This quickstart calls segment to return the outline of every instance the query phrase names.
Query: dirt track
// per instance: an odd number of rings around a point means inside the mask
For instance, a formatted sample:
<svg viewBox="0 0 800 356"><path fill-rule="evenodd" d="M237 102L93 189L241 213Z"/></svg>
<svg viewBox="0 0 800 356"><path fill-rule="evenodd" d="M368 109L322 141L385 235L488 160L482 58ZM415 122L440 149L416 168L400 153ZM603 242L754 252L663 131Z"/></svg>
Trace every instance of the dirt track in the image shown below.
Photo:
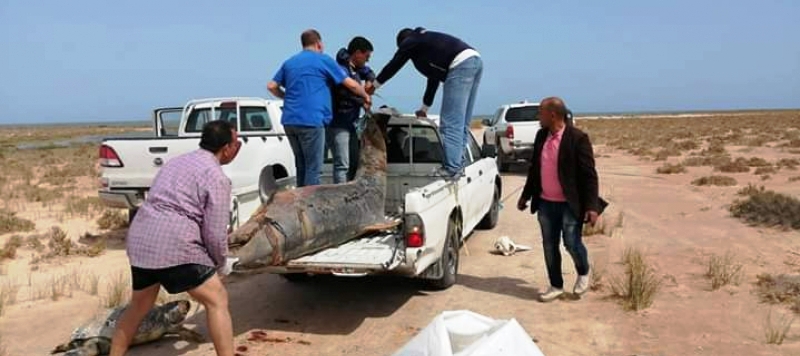
<svg viewBox="0 0 800 356"><path fill-rule="evenodd" d="M764 345L762 327L768 306L759 303L751 291L757 272L779 273L793 271L785 261L800 251L800 233L750 228L729 217L724 206L731 201L738 187L698 189L687 182L703 173L667 176L652 173L657 165L619 154L598 158L602 195L612 202L604 218L612 220L621 209L625 212L624 227L612 237L596 235L585 238L591 259L607 266L606 279L619 271L618 261L623 245L634 244L644 248L665 284L651 308L638 313L626 312L613 300L608 298L608 289L590 293L580 300L565 299L544 305L535 300L539 288L547 287L536 217L513 208L524 180L519 168L503 177L505 205L495 230L475 232L462 250L458 284L446 291L428 293L411 280L392 278L324 278L300 284L289 283L274 275L265 274L231 277L228 282L237 345L246 348L240 355L391 355L443 310L467 309L495 318L516 318L547 355L629 355L746 354L751 355L800 354L797 322L782 346ZM45 354L96 309L96 298L77 294L72 298L18 304L5 311L0 330L11 355ZM743 284L711 292L701 262L710 252L721 253L733 247L746 264ZM129 355L214 355L210 342L199 345L169 339L132 349ZM534 250L508 257L489 254L493 239L502 235L509 235L515 242L532 246ZM124 250L111 250L91 262L124 267ZM203 310L191 317L187 325L207 335ZM570 289L575 277L571 259L564 254L565 286ZM737 176L740 186L759 177L745 173ZM798 195L797 184L777 188Z"/></svg>

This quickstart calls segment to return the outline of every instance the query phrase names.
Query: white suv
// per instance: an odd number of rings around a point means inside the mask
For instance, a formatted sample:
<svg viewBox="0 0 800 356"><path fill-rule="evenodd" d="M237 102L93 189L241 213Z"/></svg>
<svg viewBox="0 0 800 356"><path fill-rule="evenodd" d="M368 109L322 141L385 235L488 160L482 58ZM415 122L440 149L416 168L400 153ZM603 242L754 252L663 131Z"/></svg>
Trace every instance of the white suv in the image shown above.
<svg viewBox="0 0 800 356"><path fill-rule="evenodd" d="M502 173L508 171L510 163L520 160L529 161L532 154L534 141L537 133L540 128L539 117L539 104L525 101L514 104L508 104L500 106L493 117L482 120L483 125L487 126L483 136L483 145L495 146L499 168ZM567 119L568 123L572 123L572 113L568 110Z"/></svg>

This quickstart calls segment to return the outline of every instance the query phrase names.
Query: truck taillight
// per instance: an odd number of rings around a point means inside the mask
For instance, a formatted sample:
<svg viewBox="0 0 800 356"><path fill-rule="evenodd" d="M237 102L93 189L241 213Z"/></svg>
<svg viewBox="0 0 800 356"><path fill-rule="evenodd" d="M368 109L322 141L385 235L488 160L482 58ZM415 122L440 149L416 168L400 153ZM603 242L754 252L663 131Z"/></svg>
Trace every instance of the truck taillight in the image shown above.
<svg viewBox="0 0 800 356"><path fill-rule="evenodd" d="M413 214L409 214L405 216L404 226L406 243L406 247L420 247L424 246L425 239L425 235L424 226L422 221L419 215Z"/></svg>
<svg viewBox="0 0 800 356"><path fill-rule="evenodd" d="M105 145L101 145L99 152L99 162L100 166L105 167L123 167L123 164L119 158L116 152L109 146Z"/></svg>
<svg viewBox="0 0 800 356"><path fill-rule="evenodd" d="M514 129L513 125L508 125L506 131L506 137L511 140L515 139L514 138Z"/></svg>

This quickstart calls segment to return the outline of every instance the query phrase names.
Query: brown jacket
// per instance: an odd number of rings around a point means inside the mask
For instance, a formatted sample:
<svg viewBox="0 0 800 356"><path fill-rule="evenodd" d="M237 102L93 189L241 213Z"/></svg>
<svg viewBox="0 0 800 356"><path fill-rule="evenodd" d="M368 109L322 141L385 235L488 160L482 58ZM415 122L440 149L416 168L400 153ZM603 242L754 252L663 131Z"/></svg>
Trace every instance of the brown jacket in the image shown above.
<svg viewBox="0 0 800 356"><path fill-rule="evenodd" d="M588 135L572 125L567 125L562 136L558 157L558 175L564 195L570 208L578 219L583 220L587 211L592 210L600 214L607 204L598 196L598 176L596 171L592 145ZM531 163L526 182L521 197L526 201L531 200L531 215L536 213L542 189L541 182L541 155L543 147L549 133L547 129L543 128L538 131L535 139Z"/></svg>

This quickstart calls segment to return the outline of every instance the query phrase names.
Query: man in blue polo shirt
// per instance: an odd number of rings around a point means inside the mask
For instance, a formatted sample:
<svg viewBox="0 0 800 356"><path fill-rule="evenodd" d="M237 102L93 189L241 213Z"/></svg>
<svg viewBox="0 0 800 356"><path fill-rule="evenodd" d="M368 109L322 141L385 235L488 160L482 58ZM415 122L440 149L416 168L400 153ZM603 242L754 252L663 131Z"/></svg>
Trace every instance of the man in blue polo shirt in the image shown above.
<svg viewBox="0 0 800 356"><path fill-rule="evenodd" d="M323 160L325 145L325 128L332 120L332 88L343 85L363 99L365 108L369 108L371 101L370 96L359 83L348 76L331 57L323 53L323 46L320 35L315 29L308 29L301 34L302 51L294 55L284 62L267 86L268 90L274 95L284 100L281 122L287 135L294 154L297 171L297 186L319 185L320 181L320 170Z"/></svg>
<svg viewBox="0 0 800 356"><path fill-rule="evenodd" d="M463 173L463 156L469 133L469 127L476 95L482 74L483 65L479 52L461 40L448 34L427 30L419 26L417 29L403 28L397 35L397 50L392 58L377 76L375 83L369 94L393 77L405 64L410 59L417 70L427 78L427 85L423 98L423 106L415 113L421 117L426 117L427 111L432 104L440 82L444 83L443 96L441 108L440 131L443 137L444 157L443 171L439 171L440 175L450 179L458 179Z"/></svg>

